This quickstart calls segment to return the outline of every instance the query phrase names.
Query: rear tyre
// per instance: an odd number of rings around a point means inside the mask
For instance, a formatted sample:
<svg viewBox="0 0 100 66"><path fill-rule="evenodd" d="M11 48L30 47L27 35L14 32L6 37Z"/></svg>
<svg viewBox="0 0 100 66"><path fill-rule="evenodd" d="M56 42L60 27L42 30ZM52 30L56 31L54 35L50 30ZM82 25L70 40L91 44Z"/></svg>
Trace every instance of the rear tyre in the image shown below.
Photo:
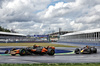
<svg viewBox="0 0 100 66"><path fill-rule="evenodd" d="M97 48L93 48L93 53L97 53Z"/></svg>
<svg viewBox="0 0 100 66"><path fill-rule="evenodd" d="M47 54L50 55L54 55L55 54L55 50L53 49L48 49L48 50Z"/></svg>
<svg viewBox="0 0 100 66"><path fill-rule="evenodd" d="M79 54L80 52L79 48L76 48L75 50L75 54Z"/></svg>
<svg viewBox="0 0 100 66"><path fill-rule="evenodd" d="M24 49L20 49L20 51L19 55L21 56L25 56L26 54L26 50Z"/></svg>

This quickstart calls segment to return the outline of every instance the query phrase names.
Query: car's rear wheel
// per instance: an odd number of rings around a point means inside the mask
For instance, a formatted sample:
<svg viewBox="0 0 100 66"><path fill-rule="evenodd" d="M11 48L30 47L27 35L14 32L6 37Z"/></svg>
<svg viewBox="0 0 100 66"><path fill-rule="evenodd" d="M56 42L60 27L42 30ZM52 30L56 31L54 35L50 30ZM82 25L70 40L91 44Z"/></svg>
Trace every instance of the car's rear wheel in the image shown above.
<svg viewBox="0 0 100 66"><path fill-rule="evenodd" d="M53 49L48 49L48 50L47 54L50 55L54 55L55 54L55 50Z"/></svg>
<svg viewBox="0 0 100 66"><path fill-rule="evenodd" d="M97 53L97 48L93 48L93 53Z"/></svg>
<svg viewBox="0 0 100 66"><path fill-rule="evenodd" d="M19 55L21 56L25 56L26 54L26 50L24 49L20 49L20 51Z"/></svg>

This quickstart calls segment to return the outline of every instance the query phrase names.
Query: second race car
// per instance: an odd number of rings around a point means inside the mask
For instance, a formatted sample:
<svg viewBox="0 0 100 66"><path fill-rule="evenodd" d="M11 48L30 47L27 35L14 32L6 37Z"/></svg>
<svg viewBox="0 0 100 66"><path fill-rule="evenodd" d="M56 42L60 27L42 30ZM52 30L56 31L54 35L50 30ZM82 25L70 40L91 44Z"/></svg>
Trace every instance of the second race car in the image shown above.
<svg viewBox="0 0 100 66"><path fill-rule="evenodd" d="M80 49L78 48L75 49L75 54L86 54L97 53L97 48L89 46L87 46Z"/></svg>

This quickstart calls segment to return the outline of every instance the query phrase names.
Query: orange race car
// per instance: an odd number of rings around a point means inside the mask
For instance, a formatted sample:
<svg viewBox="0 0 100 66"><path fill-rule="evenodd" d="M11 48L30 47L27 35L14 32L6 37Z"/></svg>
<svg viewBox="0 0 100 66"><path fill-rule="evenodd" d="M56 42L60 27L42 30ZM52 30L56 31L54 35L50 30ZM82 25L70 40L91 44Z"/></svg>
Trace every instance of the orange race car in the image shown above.
<svg viewBox="0 0 100 66"><path fill-rule="evenodd" d="M9 53L13 56L16 56L14 55L19 54L20 56L31 55L36 54L45 55L43 54L54 55L55 53L55 47L51 46L53 47L47 46L49 47L44 47L36 45L33 45L33 47L29 47L18 49L13 48L12 51L11 49ZM8 50L4 52L7 54L8 52Z"/></svg>

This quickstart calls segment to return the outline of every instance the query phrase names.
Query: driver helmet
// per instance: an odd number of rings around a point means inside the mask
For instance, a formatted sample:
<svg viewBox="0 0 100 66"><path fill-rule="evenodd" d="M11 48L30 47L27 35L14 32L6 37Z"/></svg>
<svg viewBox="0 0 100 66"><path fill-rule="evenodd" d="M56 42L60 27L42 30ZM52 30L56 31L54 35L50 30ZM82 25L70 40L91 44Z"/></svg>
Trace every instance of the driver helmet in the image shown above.
<svg viewBox="0 0 100 66"><path fill-rule="evenodd" d="M90 46L86 45L87 48L90 48L88 47Z"/></svg>

